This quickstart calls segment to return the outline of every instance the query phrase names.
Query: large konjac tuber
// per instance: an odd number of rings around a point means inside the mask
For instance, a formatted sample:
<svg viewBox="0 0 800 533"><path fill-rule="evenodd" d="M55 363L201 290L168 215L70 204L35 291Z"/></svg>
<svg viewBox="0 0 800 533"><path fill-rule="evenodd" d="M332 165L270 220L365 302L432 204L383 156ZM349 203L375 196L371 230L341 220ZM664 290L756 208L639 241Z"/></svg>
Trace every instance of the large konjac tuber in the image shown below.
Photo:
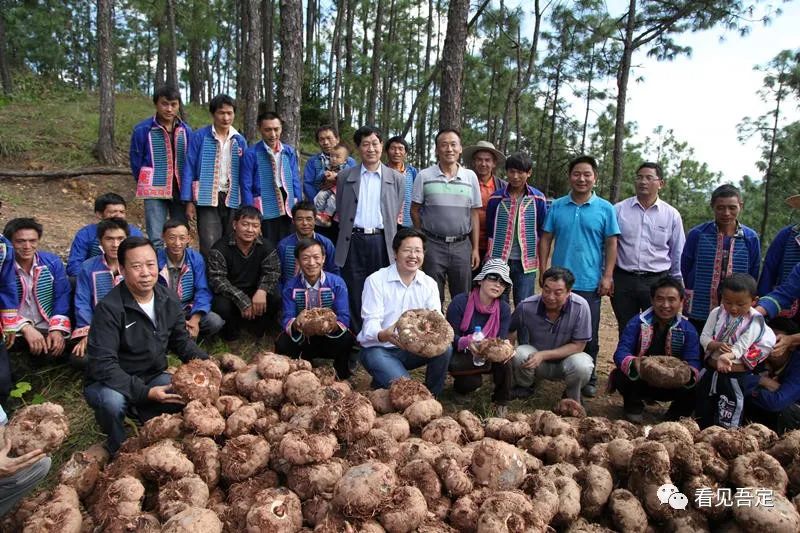
<svg viewBox="0 0 800 533"><path fill-rule="evenodd" d="M452 327L438 310L414 309L405 311L397 321L397 335L400 343L405 350L422 357L432 358L443 354L453 341L454 333Z"/></svg>
<svg viewBox="0 0 800 533"><path fill-rule="evenodd" d="M332 500L334 504L345 516L357 518L374 516L391 497L393 491L397 484L397 479L392 465L371 461L350 468L345 473L336 483Z"/></svg>
<svg viewBox="0 0 800 533"><path fill-rule="evenodd" d="M184 407L183 414L183 420L184 426L188 432L199 436L214 437L221 435L225 430L226 426L226 422L216 407L210 404L205 404L198 400L192 400Z"/></svg>
<svg viewBox="0 0 800 533"><path fill-rule="evenodd" d="M62 407L54 403L46 402L41 404L31 405L19 409L12 417L5 430L5 439L11 443L11 453L16 456L22 455L34 450L40 449L47 454L59 448L69 435L69 427L67 418Z"/></svg>
<svg viewBox="0 0 800 533"><path fill-rule="evenodd" d="M653 387L664 389L675 389L683 387L690 381L692 374L692 369L686 362L676 357L670 356L647 356L639 359L639 371L641 379Z"/></svg>
<svg viewBox="0 0 800 533"><path fill-rule="evenodd" d="M379 521L388 533L409 533L416 530L425 519L428 510L426 501L422 493L418 488L411 486L400 486L395 489L379 517Z"/></svg>
<svg viewBox="0 0 800 533"><path fill-rule="evenodd" d="M471 470L475 477L477 484L496 490L508 490L517 488L522 482L526 473L526 468L523 456L523 451L507 443L489 438L484 438L475 447L472 458Z"/></svg>
<svg viewBox="0 0 800 533"><path fill-rule="evenodd" d="M222 375L216 364L210 360L194 359L180 366L172 377L172 388L175 393L180 395L186 403L196 399L207 404L212 404L219 398Z"/></svg>
<svg viewBox="0 0 800 533"><path fill-rule="evenodd" d="M195 507L190 507L172 516L163 526L162 533L221 533L223 528L222 523L217 515L212 510Z"/></svg>
<svg viewBox="0 0 800 533"><path fill-rule="evenodd" d="M252 435L242 435L228 440L220 453L221 470L222 476L230 481L241 481L253 476L263 469L268 465L270 457L270 446L263 437Z"/></svg>
<svg viewBox="0 0 800 533"><path fill-rule="evenodd" d="M293 533L301 529L303 520L300 500L296 494L285 488L268 488L256 494L253 505L247 513L246 520L248 533L272 532L277 533Z"/></svg>
<svg viewBox="0 0 800 533"><path fill-rule="evenodd" d="M335 312L329 308L319 307L317 308L305 309L299 313L296 320L296 324L299 331L308 337L326 335L335 331L338 326L337 319Z"/></svg>

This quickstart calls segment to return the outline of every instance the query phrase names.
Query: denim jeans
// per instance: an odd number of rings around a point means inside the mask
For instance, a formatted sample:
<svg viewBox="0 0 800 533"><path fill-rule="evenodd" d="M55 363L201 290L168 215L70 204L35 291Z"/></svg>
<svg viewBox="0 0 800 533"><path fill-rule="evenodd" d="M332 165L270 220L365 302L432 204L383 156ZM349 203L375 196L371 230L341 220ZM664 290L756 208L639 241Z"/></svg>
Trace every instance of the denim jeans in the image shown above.
<svg viewBox="0 0 800 533"><path fill-rule="evenodd" d="M596 385L597 379L596 372L597 362L597 358L599 350L599 329L601 306L602 297L597 294L596 290L592 291L578 291L574 290L573 293L577 294L585 299L589 305L590 309L591 317L592 339L587 343L584 351L591 357L595 367L592 374L589 384Z"/></svg>
<svg viewBox="0 0 800 533"><path fill-rule="evenodd" d="M508 264L510 269L510 276L513 283L513 298L514 306L517 306L521 301L535 293L535 287L537 276L537 271L533 271L529 273L525 273L523 269L521 260L508 260ZM508 291L504 295L507 301L508 295Z"/></svg>
<svg viewBox="0 0 800 533"><path fill-rule="evenodd" d="M13 474L0 478L0 517L2 517L15 506L17 502L33 489L45 478L49 471L51 466L51 457L45 457L28 467L20 470Z"/></svg>
<svg viewBox="0 0 800 533"><path fill-rule="evenodd" d="M162 240L163 226L168 219L178 219L186 222L185 209L182 202L170 199L144 199L144 206L145 224L148 237L156 248L159 249L165 247Z"/></svg>
<svg viewBox="0 0 800 533"><path fill-rule="evenodd" d="M114 456L126 437L124 419L129 413L130 402L123 394L100 383L96 382L91 384L84 389L84 395L88 403L94 412L97 423L107 435L107 449ZM183 406L176 404L164 404L156 402L148 401L137 406L137 417L141 423L161 414L171 412L180 412ZM170 384L172 376L165 372L156 376L145 384L149 387Z"/></svg>
<svg viewBox="0 0 800 533"><path fill-rule="evenodd" d="M443 390L452 354L452 345L440 355L432 358L425 358L395 347L389 348L381 346L375 346L360 349L360 362L373 378L373 386L380 388L388 388L393 381L399 378L409 377L408 371L427 365L425 383L427 387L434 396L439 396Z"/></svg>

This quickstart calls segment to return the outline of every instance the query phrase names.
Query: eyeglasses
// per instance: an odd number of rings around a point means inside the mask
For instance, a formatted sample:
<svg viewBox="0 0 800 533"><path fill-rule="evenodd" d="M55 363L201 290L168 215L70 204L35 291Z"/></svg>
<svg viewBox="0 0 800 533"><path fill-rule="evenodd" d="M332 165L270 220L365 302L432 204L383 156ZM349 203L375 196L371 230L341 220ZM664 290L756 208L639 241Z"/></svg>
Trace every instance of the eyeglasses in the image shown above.
<svg viewBox="0 0 800 533"><path fill-rule="evenodd" d="M657 176L645 175L636 175L634 179L636 180L634 181L641 181L648 182L659 181L662 179Z"/></svg>

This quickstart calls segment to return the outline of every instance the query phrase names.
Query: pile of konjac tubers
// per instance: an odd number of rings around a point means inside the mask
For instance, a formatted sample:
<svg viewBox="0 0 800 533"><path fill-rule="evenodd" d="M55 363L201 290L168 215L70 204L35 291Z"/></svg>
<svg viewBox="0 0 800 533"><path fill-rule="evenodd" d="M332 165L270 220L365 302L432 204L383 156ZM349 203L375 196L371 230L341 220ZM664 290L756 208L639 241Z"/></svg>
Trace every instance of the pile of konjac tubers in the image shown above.
<svg viewBox="0 0 800 533"><path fill-rule="evenodd" d="M335 381L331 369L265 352L249 363L228 353L215 363L198 361L181 366L174 376L175 388L188 402L182 414L163 415L146 423L136 437L128 439L112 463L96 448L76 454L61 469L59 486L25 500L1 525L8 531L73 533L78 531L199 532L452 532L622 531L627 532L765 531L771 533L800 532L800 430L781 437L757 423L734 431L713 427L700 432L693 420L657 424L648 430L624 421L587 416L578 403L563 399L554 412L540 410L481 421L469 410L443 417L443 407L418 381L397 380L390 389L358 394L346 382ZM750 487L773 490L773 508L696 504L694 494L698 488L722 488ZM674 509L658 500L657 489L670 482L690 499L687 509Z"/></svg>

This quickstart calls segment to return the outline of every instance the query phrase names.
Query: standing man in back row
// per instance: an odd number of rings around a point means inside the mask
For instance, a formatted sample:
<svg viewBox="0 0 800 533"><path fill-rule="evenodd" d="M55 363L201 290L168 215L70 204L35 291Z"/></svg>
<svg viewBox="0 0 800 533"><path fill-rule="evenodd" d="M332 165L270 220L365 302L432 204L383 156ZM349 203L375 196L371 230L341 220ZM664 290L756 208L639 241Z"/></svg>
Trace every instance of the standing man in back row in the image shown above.
<svg viewBox="0 0 800 533"><path fill-rule="evenodd" d="M146 119L135 126L131 137L129 158L132 175L137 180L136 197L144 199L145 224L148 235L156 249L163 248L162 233L164 223L169 219L186 220L180 193L181 179L184 169L191 129L179 116L181 103L180 92L173 86L161 86L153 95L155 115Z"/></svg>
<svg viewBox="0 0 800 533"><path fill-rule="evenodd" d="M497 177L497 169L504 166L506 158L504 154L495 148L491 142L480 140L475 145L464 148L463 159L477 175L481 197L481 206L478 212L479 218L479 254L482 262L486 257L488 247L487 218L487 210L489 198L506 186L507 182Z"/></svg>
<svg viewBox="0 0 800 533"><path fill-rule="evenodd" d="M479 266L479 211L482 205L479 185L475 173L459 164L462 149L460 132L453 129L443 129L436 134L436 151L438 163L420 171L413 187L411 215L415 228L421 229L428 239L425 262L422 269L436 281L441 302L444 302L444 288L447 281L451 297L471 290L472 271Z"/></svg>
<svg viewBox="0 0 800 533"><path fill-rule="evenodd" d="M617 259L613 277L614 291L611 300L621 336L631 318L652 306L650 287L666 274L682 282L680 264L685 238L681 216L676 209L659 198L659 192L664 185L663 171L659 163L645 162L637 170L635 180L636 196L623 200L614 206L620 231Z"/></svg>
<svg viewBox="0 0 800 533"><path fill-rule="evenodd" d="M546 218L541 239L541 256L545 264L542 270L548 270L551 248L553 252L551 264L569 269L575 277L573 292L587 301L591 315L591 339L587 343L585 352L590 355L596 366L589 383L582 387L582 395L594 398L597 390L596 362L599 349L598 335L602 297L613 295L613 272L617 257L617 242L620 231L613 205L596 195L593 190L597 179L597 161L591 156L580 156L569 163L569 173L570 193L554 201Z"/></svg>

